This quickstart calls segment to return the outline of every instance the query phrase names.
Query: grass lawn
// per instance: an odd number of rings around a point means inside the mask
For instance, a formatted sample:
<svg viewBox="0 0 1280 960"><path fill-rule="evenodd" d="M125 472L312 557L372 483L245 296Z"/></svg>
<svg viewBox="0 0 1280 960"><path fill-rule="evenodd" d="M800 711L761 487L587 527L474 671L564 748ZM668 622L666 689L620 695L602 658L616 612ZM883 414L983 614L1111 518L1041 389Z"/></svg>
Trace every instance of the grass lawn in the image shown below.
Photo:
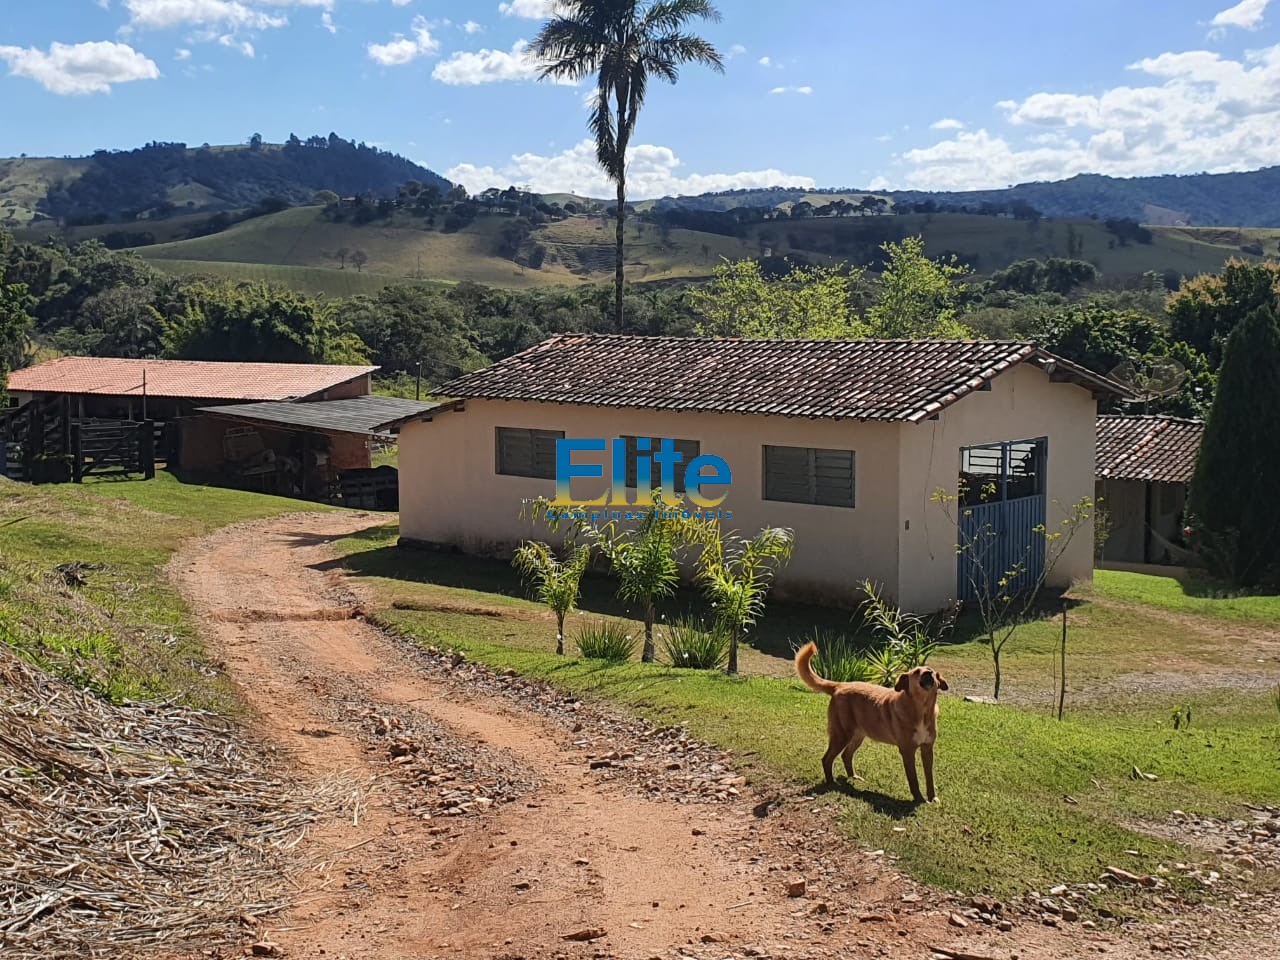
<svg viewBox="0 0 1280 960"><path fill-rule="evenodd" d="M102 695L118 700L172 698L193 705L226 709L232 702L187 623L183 602L167 583L161 569L183 540L228 524L302 510L324 509L314 504L233 490L184 484L163 471L153 480L92 479L81 486L31 486L0 479L0 641L12 645L30 659ZM62 564L83 564L84 586L74 585L54 569Z"/></svg>
<svg viewBox="0 0 1280 960"><path fill-rule="evenodd" d="M1150 576L1125 572L1100 570L1095 573L1094 592L1098 597L1147 605L1175 612L1225 620L1254 621L1280 628L1280 595L1252 595L1224 592L1210 581L1203 579L1192 579L1185 582L1169 577Z"/></svg>
<svg viewBox="0 0 1280 960"><path fill-rule="evenodd" d="M695 735L732 749L760 783L821 792L821 803L835 803L849 836L870 849L885 848L912 875L945 888L1007 896L1064 883L1094 881L1107 866L1150 872L1205 857L1134 829L1143 820L1166 821L1174 808L1213 817L1235 817L1244 803L1273 802L1280 793L1280 716L1267 691L1148 689L1134 695L1121 686L1109 696L1074 702L1065 723L1048 715L1056 622L1037 623L1009 644L1006 683L1045 689L1024 707L966 702L954 694L943 698L938 768L941 805L911 806L900 762L893 748L870 744L858 755L863 782L854 790L822 791L820 769L826 701L789 678L789 645L814 625L847 626L848 613L774 604L762 623L753 649L745 652L743 678L639 664L613 666L554 656L554 622L524 592L505 563L397 550L394 525L340 543L349 569L375 592L383 622L426 643L457 649L493 667L541 677L565 689L607 699L658 723L684 722ZM1072 608L1072 689L1123 679L1178 643L1189 658L1212 646L1205 638L1174 638L1138 604L1094 603L1084 598ZM959 692L989 693L989 652L979 642L944 647L934 661ZM612 582L596 577L584 586L585 616L626 615L611 598ZM1191 728L1172 729L1171 712L1189 706L1195 719ZM1154 781L1133 778L1133 767L1159 777ZM1169 880L1189 892L1189 881Z"/></svg>

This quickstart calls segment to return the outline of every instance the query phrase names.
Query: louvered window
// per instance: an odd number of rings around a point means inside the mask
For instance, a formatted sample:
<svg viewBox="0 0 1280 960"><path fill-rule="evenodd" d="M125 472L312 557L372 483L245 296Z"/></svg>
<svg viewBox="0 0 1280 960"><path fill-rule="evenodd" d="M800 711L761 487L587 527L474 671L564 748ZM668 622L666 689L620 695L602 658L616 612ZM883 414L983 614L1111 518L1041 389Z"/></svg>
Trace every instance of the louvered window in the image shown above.
<svg viewBox="0 0 1280 960"><path fill-rule="evenodd" d="M846 450L822 449L778 446L765 446L764 451L764 498L768 500L852 508L855 504L855 452Z"/></svg>
<svg viewBox="0 0 1280 960"><path fill-rule="evenodd" d="M683 459L675 466L674 476L675 482L674 495L683 496L685 492L684 476L686 468L692 460L700 455L700 441L673 439L672 443L676 451L681 454ZM636 437L625 435L626 449L626 486L634 490L637 486L637 456L642 452L637 450ZM651 463L651 487L657 487L660 483L660 471L656 463ZM659 449L662 442L661 438L651 438L650 449L642 453L651 458Z"/></svg>
<svg viewBox="0 0 1280 960"><path fill-rule="evenodd" d="M544 479L555 479L556 453L556 441L565 437L564 431L553 431L497 427L496 432L496 470L497 474Z"/></svg>

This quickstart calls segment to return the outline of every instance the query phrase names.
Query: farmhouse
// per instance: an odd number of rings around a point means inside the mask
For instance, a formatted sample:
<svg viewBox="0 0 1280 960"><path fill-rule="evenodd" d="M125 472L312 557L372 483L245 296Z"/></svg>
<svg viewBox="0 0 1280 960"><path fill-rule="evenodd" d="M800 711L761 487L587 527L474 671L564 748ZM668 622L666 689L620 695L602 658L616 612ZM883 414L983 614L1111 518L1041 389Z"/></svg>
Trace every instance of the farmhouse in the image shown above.
<svg viewBox="0 0 1280 960"><path fill-rule="evenodd" d="M1097 496L1107 517L1107 532L1101 559L1109 566L1138 564L1181 565L1191 558L1182 536L1187 493L1203 437L1203 421L1155 415L1099 416L1097 423Z"/></svg>
<svg viewBox="0 0 1280 960"><path fill-rule="evenodd" d="M522 539L547 534L521 511L523 500L554 496L557 438L625 438L629 452L644 449L643 439L670 439L686 459L707 453L725 459L733 474L729 486L703 488L733 517L725 526L751 532L765 526L791 527L798 540L793 558L778 580L779 591L828 603L855 603L861 579L877 581L905 608L927 612L974 590L973 564L957 559L957 524L933 498L936 491L967 491L949 513L997 532L1002 556L1027 556L1032 568L1045 557L1040 523L1056 524L1071 505L1093 494L1097 399L1125 395L1125 388L1029 344L1008 342L731 340L562 335L441 388L454 400L403 426L400 435L401 531L404 544L505 556ZM1074 538L1049 576L1056 586L1092 576L1092 530ZM577 478L572 499L584 501L602 496L605 480ZM613 471L603 454L575 456L575 462L599 462L608 478ZM630 456L625 478L631 501L639 473Z"/></svg>

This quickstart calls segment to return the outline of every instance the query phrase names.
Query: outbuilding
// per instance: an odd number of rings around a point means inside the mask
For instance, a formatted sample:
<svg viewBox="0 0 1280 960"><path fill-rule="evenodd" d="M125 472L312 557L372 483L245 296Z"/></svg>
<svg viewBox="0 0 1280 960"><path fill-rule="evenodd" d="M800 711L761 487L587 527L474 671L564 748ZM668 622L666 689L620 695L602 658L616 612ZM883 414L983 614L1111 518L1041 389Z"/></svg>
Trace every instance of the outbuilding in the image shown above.
<svg viewBox="0 0 1280 960"><path fill-rule="evenodd" d="M929 612L973 593L974 569L958 551L958 525L983 525L1004 557L1025 558L1033 574L1045 561L1044 523L1053 528L1080 501L1093 495L1097 400L1126 395L1124 387L1026 343L987 341L805 341L562 335L442 387L440 393L455 399L402 426L400 434L401 531L403 544L505 557L522 539L547 536L546 528L528 517L527 501L556 493L556 441L563 438L621 439L627 452L626 496L635 501L636 454L668 438L685 459L714 454L731 467L732 483L708 492L720 497L726 527L751 532L765 526L791 527L797 536L793 559L777 579L780 592L829 604L855 604L862 579L877 582L906 609ZM1078 532L1046 580L1059 587L1092 577L1092 528ZM603 481L574 480L573 500L597 499ZM608 452L597 457L607 479L612 473Z"/></svg>
<svg viewBox="0 0 1280 960"><path fill-rule="evenodd" d="M1204 421L1160 415L1103 415L1097 421L1098 446L1096 460L1097 496L1107 523L1101 552L1104 565L1129 567L1148 564L1164 566L1188 564L1192 556L1183 534L1186 502L1204 432Z"/></svg>

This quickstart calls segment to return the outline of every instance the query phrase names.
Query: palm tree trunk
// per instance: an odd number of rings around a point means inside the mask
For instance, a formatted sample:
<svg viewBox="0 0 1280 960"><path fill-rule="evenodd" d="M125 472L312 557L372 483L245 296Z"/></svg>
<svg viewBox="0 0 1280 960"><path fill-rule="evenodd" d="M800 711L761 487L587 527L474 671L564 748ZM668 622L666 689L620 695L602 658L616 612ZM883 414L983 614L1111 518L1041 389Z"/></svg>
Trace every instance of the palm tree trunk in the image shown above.
<svg viewBox="0 0 1280 960"><path fill-rule="evenodd" d="M737 628L730 630L730 641L728 659L726 670L726 674L730 676L735 676L739 673L738 654L739 639Z"/></svg>
<svg viewBox="0 0 1280 960"><path fill-rule="evenodd" d="M624 259L626 204L625 162L619 171L617 183L616 261L615 272L615 316L616 332L622 332L624 320L624 296L625 274Z"/></svg>
<svg viewBox="0 0 1280 960"><path fill-rule="evenodd" d="M556 651L557 655L564 655L564 614L557 613L557 647Z"/></svg>

